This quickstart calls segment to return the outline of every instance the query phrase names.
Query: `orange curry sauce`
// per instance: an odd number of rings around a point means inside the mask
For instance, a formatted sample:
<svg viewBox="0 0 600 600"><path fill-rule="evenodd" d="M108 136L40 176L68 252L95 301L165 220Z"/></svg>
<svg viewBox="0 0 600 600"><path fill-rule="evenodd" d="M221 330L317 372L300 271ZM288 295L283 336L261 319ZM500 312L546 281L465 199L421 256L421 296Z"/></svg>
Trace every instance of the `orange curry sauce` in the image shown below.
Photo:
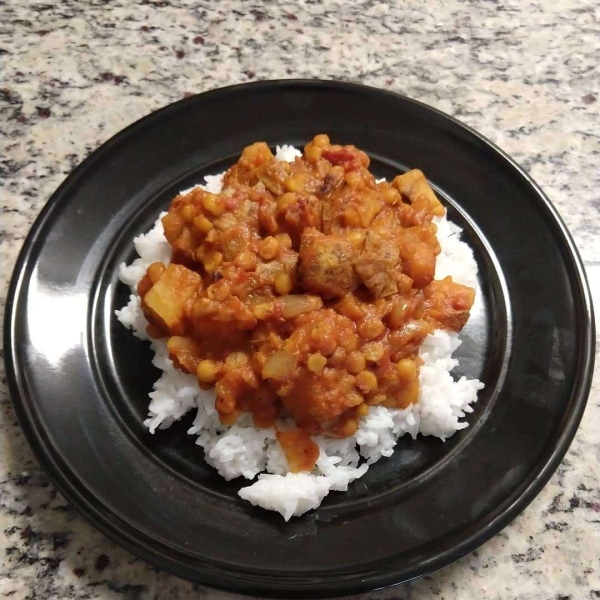
<svg viewBox="0 0 600 600"><path fill-rule="evenodd" d="M245 148L237 164L225 174L222 192L214 195L198 188L175 198L162 222L173 253L172 264L153 263L138 286L151 337L168 337L168 351L177 368L197 375L201 388L215 387L216 407L223 423L233 424L241 412L250 412L257 427L272 427L279 416L292 416L298 429L277 434L292 471L311 470L320 452L309 435L321 433L341 437L352 435L371 404L402 408L418 400L419 346L436 327L459 331L467 321L474 298L474 290L447 279L434 281L436 256L440 251L432 218L446 213L422 173L415 169L395 178L392 183L376 183L366 154L353 146L332 145L327 135L318 135L305 147L303 156L290 163L277 161L265 143L259 142Z"/></svg>

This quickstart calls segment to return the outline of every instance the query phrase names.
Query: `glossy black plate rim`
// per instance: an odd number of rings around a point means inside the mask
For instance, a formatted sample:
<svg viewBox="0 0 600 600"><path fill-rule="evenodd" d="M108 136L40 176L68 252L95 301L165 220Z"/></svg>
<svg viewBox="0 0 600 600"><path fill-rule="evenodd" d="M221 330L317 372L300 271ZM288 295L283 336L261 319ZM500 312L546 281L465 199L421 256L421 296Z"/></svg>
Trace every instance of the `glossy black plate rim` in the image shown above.
<svg viewBox="0 0 600 600"><path fill-rule="evenodd" d="M115 521L109 510L95 499L93 492L74 480L68 466L57 459L32 408L31 399L26 397L23 376L24 365L20 364L17 354L18 340L14 334L19 305L16 301L21 292L26 267L43 227L72 185L85 175L86 168L109 152L113 146L143 127L194 98L179 101L146 116L115 135L91 154L61 185L41 211L26 239L16 263L7 296L4 337L4 345L8 387L18 419L32 450L54 484L76 509L97 528L120 545L158 567L200 582L248 594L278 595L282 593L281 585L276 579L223 569L216 564L198 565L200 569L193 572L173 558L173 548L159 548L153 539L147 539L128 523ZM574 292L578 300L575 310L583 343L578 354L576 383L572 389L569 401L570 410L565 414L559 436L521 486L514 491L511 497L491 512L486 526L465 531L457 543L434 552L416 567L408 569L396 565L384 572L378 571L367 576L334 578L320 582L318 590L309 582L285 593L289 597L321 597L370 591L408 581L448 565L484 543L520 514L542 489L561 462L576 432L584 411L593 375L595 333L591 295L582 262L573 240L557 211L533 179L506 154L483 136L457 120L420 102L396 93L368 87L370 93L414 104L449 121L491 149L499 160L506 162L530 187L545 215L548 225L556 230L563 245L561 252L570 264L577 287ZM312 80L281 80L258 82L227 87L209 91L202 95L230 94L237 89L279 88L291 90L298 86L351 91L365 91L366 86L340 82Z"/></svg>

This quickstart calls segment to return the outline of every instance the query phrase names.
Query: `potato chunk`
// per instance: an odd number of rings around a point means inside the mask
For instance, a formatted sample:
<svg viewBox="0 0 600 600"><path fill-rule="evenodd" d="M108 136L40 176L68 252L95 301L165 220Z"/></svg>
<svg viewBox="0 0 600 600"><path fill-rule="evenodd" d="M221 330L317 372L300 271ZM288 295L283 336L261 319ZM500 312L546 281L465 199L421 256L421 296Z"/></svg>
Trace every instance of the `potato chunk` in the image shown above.
<svg viewBox="0 0 600 600"><path fill-rule="evenodd" d="M303 429L296 429L289 431L277 431L276 436L285 454L289 468L292 473L296 473L304 471L310 472L314 467L319 456L319 448L317 444L311 440L310 436Z"/></svg>
<svg viewBox="0 0 600 600"><path fill-rule="evenodd" d="M201 276L180 264L171 264L165 270L163 274L144 296L143 305L146 314L150 321L157 325L172 335L183 335L185 331L184 315L186 304L198 290L201 283Z"/></svg>
<svg viewBox="0 0 600 600"><path fill-rule="evenodd" d="M423 318L442 328L460 332L468 320L471 308L475 298L475 292L473 288L454 283L450 276L440 281L433 281L424 289L425 297Z"/></svg>
<svg viewBox="0 0 600 600"><path fill-rule="evenodd" d="M393 181L393 186L404 196L408 199L415 210L425 212L437 216L443 216L445 211L421 170L415 169L396 177Z"/></svg>
<svg viewBox="0 0 600 600"><path fill-rule="evenodd" d="M358 277L353 267L353 261L356 255L356 249L345 236L325 235L314 229L307 229L302 235L299 253L299 278L303 287L312 292L322 294L326 297L341 297L357 288L360 282Z"/></svg>
<svg viewBox="0 0 600 600"><path fill-rule="evenodd" d="M392 240L387 240L373 231L369 231L366 235L364 249L354 263L355 270L365 285L376 298L388 296L398 292L396 269L398 269L399 253L397 246Z"/></svg>
<svg viewBox="0 0 600 600"><path fill-rule="evenodd" d="M190 337L172 336L167 343L167 348L169 352L169 356L175 365L187 373L196 373L197 367L203 356L201 345Z"/></svg>
<svg viewBox="0 0 600 600"><path fill-rule="evenodd" d="M403 271L414 281L414 287L423 289L432 282L435 274L436 258L434 249L429 245L423 242L409 242L400 245L401 254L403 261Z"/></svg>

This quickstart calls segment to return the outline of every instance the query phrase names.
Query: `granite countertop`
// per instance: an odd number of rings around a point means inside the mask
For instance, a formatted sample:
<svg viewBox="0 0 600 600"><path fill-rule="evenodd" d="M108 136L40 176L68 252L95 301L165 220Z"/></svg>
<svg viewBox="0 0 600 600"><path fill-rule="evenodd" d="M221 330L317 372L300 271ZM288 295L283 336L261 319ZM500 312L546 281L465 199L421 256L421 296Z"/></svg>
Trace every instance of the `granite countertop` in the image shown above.
<svg viewBox="0 0 600 600"><path fill-rule="evenodd" d="M58 2L0 0L0 302L3 306L8 279L25 234L48 198L70 171L102 142L135 120L186 95L234 83L273 78L316 77L355 81L402 92L455 116L497 143L530 172L556 205L572 233L585 262L595 297L600 294L600 3L589 0L520 1L407 0L384 3L371 0L276 2L141 0L65 0ZM568 454L548 485L516 521L478 550L449 567L404 587L363 596L374 599L600 599L600 396L597 377L582 424ZM109 599L232 598L157 571L110 542L79 516L47 480L24 440L7 396L4 377L0 386L0 598L96 598Z"/></svg>

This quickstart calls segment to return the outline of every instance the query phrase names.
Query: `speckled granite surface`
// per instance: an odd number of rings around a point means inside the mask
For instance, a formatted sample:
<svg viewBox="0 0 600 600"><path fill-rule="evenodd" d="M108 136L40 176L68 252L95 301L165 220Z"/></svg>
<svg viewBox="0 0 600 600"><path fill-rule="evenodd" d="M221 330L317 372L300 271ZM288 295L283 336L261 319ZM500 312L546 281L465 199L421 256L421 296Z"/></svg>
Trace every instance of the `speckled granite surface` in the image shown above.
<svg viewBox="0 0 600 600"><path fill-rule="evenodd" d="M600 3L588 0L520 1L399 0L385 4L373 1L274 2L141 0L35 2L0 0L0 299L3 305L8 277L24 237L43 204L72 168L103 141L140 117L187 94L248 80L293 77L321 77L356 81L403 92L460 118L500 145L532 174L561 212L583 256L595 297L600 298ZM484 546L452 566L402 588L364 596L375 599L586 599L600 598L600 394L596 380L583 422L569 453L547 487L520 518ZM153 569L105 539L71 509L46 478L23 440L2 381L0 404L0 598L100 598L104 599L231 598L228 594L206 590Z"/></svg>

